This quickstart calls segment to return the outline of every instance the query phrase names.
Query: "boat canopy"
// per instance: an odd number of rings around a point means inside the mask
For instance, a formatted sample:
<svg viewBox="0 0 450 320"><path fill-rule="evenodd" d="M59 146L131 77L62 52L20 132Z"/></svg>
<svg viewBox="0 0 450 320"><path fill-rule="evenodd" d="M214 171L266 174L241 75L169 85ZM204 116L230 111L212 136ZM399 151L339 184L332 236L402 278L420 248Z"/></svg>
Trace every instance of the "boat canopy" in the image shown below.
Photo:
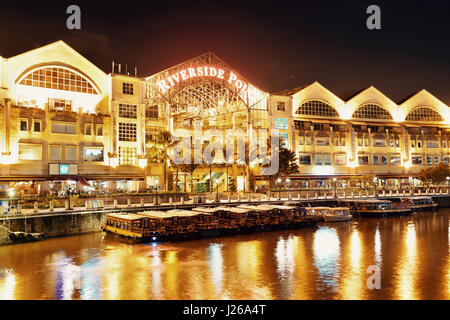
<svg viewBox="0 0 450 320"><path fill-rule="evenodd" d="M221 207L216 207L223 211L233 212L234 213L239 213L241 214L248 213L250 210L242 208L237 207L233 207L219 206Z"/></svg>
<svg viewBox="0 0 450 320"><path fill-rule="evenodd" d="M213 213L217 212L221 210L220 207L214 207L210 208L206 207L195 207L197 208L193 208L192 211L206 213Z"/></svg>
<svg viewBox="0 0 450 320"><path fill-rule="evenodd" d="M125 220L129 220L130 221L142 219L142 216L135 214L131 214L125 213L127 214L115 213L109 213L111 214L107 214L107 217L117 218Z"/></svg>

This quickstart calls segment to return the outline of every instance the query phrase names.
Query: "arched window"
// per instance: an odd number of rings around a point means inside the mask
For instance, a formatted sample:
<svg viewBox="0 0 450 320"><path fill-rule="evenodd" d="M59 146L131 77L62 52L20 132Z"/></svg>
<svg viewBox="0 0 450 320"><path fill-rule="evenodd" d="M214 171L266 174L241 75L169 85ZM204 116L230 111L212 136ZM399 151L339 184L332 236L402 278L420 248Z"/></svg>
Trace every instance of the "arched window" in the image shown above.
<svg viewBox="0 0 450 320"><path fill-rule="evenodd" d="M363 119L374 119L387 120L391 120L393 119L391 115L384 109L377 105L371 104L365 104L357 109L353 114L352 118Z"/></svg>
<svg viewBox="0 0 450 320"><path fill-rule="evenodd" d="M94 87L90 80L78 73L65 67L53 66L35 69L27 74L20 80L19 84L24 85L53 89L77 92L91 94L98 94L98 91Z"/></svg>
<svg viewBox="0 0 450 320"><path fill-rule="evenodd" d="M328 117L337 117L339 116L335 109L334 109L329 105L321 101L316 100L312 100L304 103L297 109L296 114L303 115L321 116Z"/></svg>
<svg viewBox="0 0 450 320"><path fill-rule="evenodd" d="M420 107L416 109L415 109L408 114L406 118L407 121L443 121L442 117L439 113L432 109L427 107Z"/></svg>

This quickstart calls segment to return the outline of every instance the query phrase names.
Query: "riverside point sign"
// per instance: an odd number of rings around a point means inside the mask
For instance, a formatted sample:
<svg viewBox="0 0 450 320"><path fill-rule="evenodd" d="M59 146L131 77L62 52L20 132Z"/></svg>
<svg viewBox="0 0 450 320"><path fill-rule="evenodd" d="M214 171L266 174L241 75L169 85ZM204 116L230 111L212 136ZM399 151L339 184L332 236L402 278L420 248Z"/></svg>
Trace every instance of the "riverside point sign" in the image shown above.
<svg viewBox="0 0 450 320"><path fill-rule="evenodd" d="M181 70L176 73L171 75L165 79L159 81L158 86L161 92L164 93L172 87L184 81L195 78L204 78L209 77L213 78L222 79L226 81L235 86L237 90L247 91L248 85L243 79L239 79L237 75L230 71L215 67L211 66L200 66L196 68L192 67Z"/></svg>

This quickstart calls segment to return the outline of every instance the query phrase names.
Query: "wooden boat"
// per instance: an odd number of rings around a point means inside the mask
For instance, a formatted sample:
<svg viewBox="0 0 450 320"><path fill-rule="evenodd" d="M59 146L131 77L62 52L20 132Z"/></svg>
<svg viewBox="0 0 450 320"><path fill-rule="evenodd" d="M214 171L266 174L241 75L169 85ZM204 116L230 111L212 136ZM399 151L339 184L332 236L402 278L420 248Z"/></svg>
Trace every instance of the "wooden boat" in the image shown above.
<svg viewBox="0 0 450 320"><path fill-rule="evenodd" d="M144 218L143 216L132 214L111 213L107 215L106 223L103 229L108 232L130 239L143 239L143 227L142 222Z"/></svg>
<svg viewBox="0 0 450 320"><path fill-rule="evenodd" d="M232 207L221 206L214 208L217 212L219 220L219 225L222 230L235 231L238 229L246 227L248 214L249 210L240 208Z"/></svg>
<svg viewBox="0 0 450 320"><path fill-rule="evenodd" d="M315 217L319 218L320 221L324 221L324 217L326 214L330 214L330 207L307 207L306 210L305 215L308 216Z"/></svg>
<svg viewBox="0 0 450 320"><path fill-rule="evenodd" d="M363 217L372 217L391 216L408 215L412 212L410 203L394 202L387 200L370 199L372 200L353 200L341 201L349 206L352 216Z"/></svg>
<svg viewBox="0 0 450 320"><path fill-rule="evenodd" d="M412 197L402 198L400 202L409 203L411 206L412 211L416 212L421 211L434 211L438 205L438 204L433 201L432 197L428 197L422 196L424 197Z"/></svg>
<svg viewBox="0 0 450 320"><path fill-rule="evenodd" d="M212 208L201 207L195 208L191 211L176 209L165 211L146 211L125 214L115 213L108 214L104 229L109 233L115 234L123 238L141 241L142 242L153 241L182 240L203 237L207 237L256 231L264 231L282 227L284 228L311 227L317 225L318 219L305 216L295 207L279 205L268 205L248 206L246 208L221 206Z"/></svg>
<svg viewBox="0 0 450 320"><path fill-rule="evenodd" d="M335 222L348 221L352 219L352 216L348 207L335 207L333 208L329 208L329 212L324 215L323 217L325 222Z"/></svg>

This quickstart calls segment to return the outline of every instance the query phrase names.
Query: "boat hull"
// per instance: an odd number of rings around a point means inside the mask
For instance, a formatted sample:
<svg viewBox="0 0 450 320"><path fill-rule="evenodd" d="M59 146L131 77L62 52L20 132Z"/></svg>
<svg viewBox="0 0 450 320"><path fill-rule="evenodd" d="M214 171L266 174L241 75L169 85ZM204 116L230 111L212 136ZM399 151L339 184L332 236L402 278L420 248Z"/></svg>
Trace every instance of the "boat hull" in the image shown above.
<svg viewBox="0 0 450 320"><path fill-rule="evenodd" d="M350 215L324 215L324 217L323 217L325 222L341 222L348 221L352 220L352 216Z"/></svg>

